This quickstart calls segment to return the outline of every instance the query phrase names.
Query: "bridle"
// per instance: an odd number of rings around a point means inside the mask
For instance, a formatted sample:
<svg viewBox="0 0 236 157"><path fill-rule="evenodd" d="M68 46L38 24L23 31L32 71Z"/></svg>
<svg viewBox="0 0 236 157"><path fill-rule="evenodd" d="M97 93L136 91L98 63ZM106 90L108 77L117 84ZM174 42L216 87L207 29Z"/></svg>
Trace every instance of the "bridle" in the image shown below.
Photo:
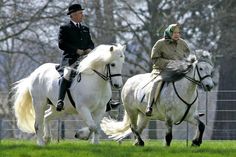
<svg viewBox="0 0 236 157"><path fill-rule="evenodd" d="M209 77L213 77L212 76L208 74L202 77L199 71L199 69L198 65L196 65L196 69L195 67L193 78L186 75L184 77L188 80L197 85L204 87L202 81L207 78ZM196 92L196 97L194 99L191 103L189 103L182 98L177 91L176 87L175 86L175 82L171 82L173 83L174 90L178 98L185 104L186 104L187 108L183 116L180 121L175 123L175 125L179 125L186 117L191 107L196 101L198 97L198 90L196 90L197 94ZM195 78L196 72L197 70L197 74L199 78L199 80L196 80ZM204 62L206 61L202 61L200 62Z"/></svg>
<svg viewBox="0 0 236 157"><path fill-rule="evenodd" d="M203 86L202 81L207 78L209 77L213 77L212 76L208 74L202 77L199 71L198 65L196 65L196 67L194 71L194 75L193 78L186 75L184 77L195 84L200 85L198 86ZM196 80L195 78L196 70L199 78L199 80ZM206 62L204 61L199 61L202 62Z"/></svg>
<svg viewBox="0 0 236 157"><path fill-rule="evenodd" d="M112 78L112 77L116 77L121 76L123 75L119 73L117 74L111 74L110 64L107 64L106 66L106 70L105 74L103 74L94 69L92 69L95 73L105 81L108 81L109 80L111 85L113 85Z"/></svg>
<svg viewBox="0 0 236 157"><path fill-rule="evenodd" d="M105 81L111 80L110 81L110 83L113 87L112 78L112 77L123 76L120 74L111 74L110 64L107 64L105 68L106 68L106 73L105 75L101 73L94 69L92 69L95 73ZM73 105L75 109L76 107L75 103L70 92L70 90L67 90L67 93L70 101L72 105L72 107ZM77 81L78 82L82 81L81 80L81 73L76 73L75 69L74 71L74 75L77 75L78 76Z"/></svg>

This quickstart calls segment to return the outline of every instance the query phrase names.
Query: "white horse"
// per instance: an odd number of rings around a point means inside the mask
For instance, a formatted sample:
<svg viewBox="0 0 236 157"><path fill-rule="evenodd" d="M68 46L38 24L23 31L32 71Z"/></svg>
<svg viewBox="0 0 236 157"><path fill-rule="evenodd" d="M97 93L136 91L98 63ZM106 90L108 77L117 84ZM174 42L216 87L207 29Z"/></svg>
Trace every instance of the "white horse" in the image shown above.
<svg viewBox="0 0 236 157"><path fill-rule="evenodd" d="M105 117L102 121L101 126L102 129L109 137L119 141L131 134L133 132L136 138L135 145L144 146L144 143L140 136L143 130L147 125L150 119L157 119L165 122L167 129L165 140L165 145L169 147L172 139L172 125L181 123L182 121L186 121L198 127L196 134L192 142L192 145L200 146L205 126L200 120L198 110L198 97L197 86L201 85L204 89L208 91L212 89L214 85L212 78L213 67L210 54L205 51L198 51L198 57L194 56L193 57L190 62L184 61L176 61L171 67L165 72L162 73L163 80L168 80L169 82L165 82L159 96L153 106L153 114L150 118L145 115L145 111L147 103L148 92L150 81L148 85L147 80L151 80L151 73L137 75L129 78L123 87L121 95L125 111L123 121L118 121L111 119ZM177 76L181 78L174 78ZM183 68L183 70L179 69Z"/></svg>
<svg viewBox="0 0 236 157"><path fill-rule="evenodd" d="M37 139L37 144L42 146L46 144L50 141L51 136L50 134L49 121L56 118L62 117L69 114L80 114L87 126L76 133L76 137L83 139L88 139L93 132L92 144L99 143L100 122L104 115L106 109L106 105L111 97L112 95L111 86L118 89L122 87L123 83L121 74L124 61L124 57L125 46L119 45L100 45L87 55L88 56L81 61L80 64L76 70L77 74L71 85L70 90L73 101L70 101L68 96L65 97L64 104L64 110L60 112L56 112L55 105L57 100L59 88L59 74L55 68L56 64L48 63L42 65L27 77L17 82L13 89L15 89L14 104L15 115L17 119L17 125L22 131L30 133L36 133ZM49 102L54 105L50 105L50 108L48 109ZM74 100L75 107L72 105Z"/></svg>

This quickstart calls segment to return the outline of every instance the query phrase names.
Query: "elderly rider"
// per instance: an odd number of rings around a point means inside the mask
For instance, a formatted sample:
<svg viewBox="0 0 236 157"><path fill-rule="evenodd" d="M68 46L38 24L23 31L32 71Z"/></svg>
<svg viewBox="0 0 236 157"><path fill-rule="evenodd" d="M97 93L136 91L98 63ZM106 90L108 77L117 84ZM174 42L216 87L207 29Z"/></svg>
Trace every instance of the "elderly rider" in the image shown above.
<svg viewBox="0 0 236 157"><path fill-rule="evenodd" d="M171 24L165 29L164 33L164 37L156 42L153 47L151 53L151 59L153 63L152 77L155 78L151 83L152 83L152 87L150 93L148 97L148 104L146 110L146 116L151 116L152 114L152 108L153 102L154 104L156 100L159 95L161 86L162 85L162 81L160 77L157 77L170 61L175 60L180 60L187 56L190 52L190 50L185 40L181 38L180 37L180 28L179 24Z"/></svg>

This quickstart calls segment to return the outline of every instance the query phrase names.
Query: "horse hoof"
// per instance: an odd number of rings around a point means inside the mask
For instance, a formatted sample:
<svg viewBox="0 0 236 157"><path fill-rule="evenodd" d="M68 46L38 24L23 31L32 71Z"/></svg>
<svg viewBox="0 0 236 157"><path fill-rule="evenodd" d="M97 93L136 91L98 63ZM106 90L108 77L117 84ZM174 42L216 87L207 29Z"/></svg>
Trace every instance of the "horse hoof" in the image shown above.
<svg viewBox="0 0 236 157"><path fill-rule="evenodd" d="M44 141L37 141L37 145L41 147L44 147L46 145Z"/></svg>
<svg viewBox="0 0 236 157"><path fill-rule="evenodd" d="M194 147L199 147L201 145L192 143L191 146Z"/></svg>
<svg viewBox="0 0 236 157"><path fill-rule="evenodd" d="M77 132L76 133L74 137L82 140L88 140L92 132L89 130L90 129L86 127L81 129Z"/></svg>
<svg viewBox="0 0 236 157"><path fill-rule="evenodd" d="M88 140L90 138L86 137L81 137L79 133L76 133L74 137L78 139L84 140Z"/></svg>
<svg viewBox="0 0 236 157"><path fill-rule="evenodd" d="M142 141L136 141L134 144L134 146L144 146L144 142Z"/></svg>
<svg viewBox="0 0 236 157"><path fill-rule="evenodd" d="M46 137L45 136L44 141L46 145L50 143L51 141L51 137Z"/></svg>
<svg viewBox="0 0 236 157"><path fill-rule="evenodd" d="M79 134L77 132L74 137L77 138L79 138Z"/></svg>
<svg viewBox="0 0 236 157"><path fill-rule="evenodd" d="M202 143L196 140L194 140L193 139L192 144L191 146L195 147L199 147L201 144Z"/></svg>

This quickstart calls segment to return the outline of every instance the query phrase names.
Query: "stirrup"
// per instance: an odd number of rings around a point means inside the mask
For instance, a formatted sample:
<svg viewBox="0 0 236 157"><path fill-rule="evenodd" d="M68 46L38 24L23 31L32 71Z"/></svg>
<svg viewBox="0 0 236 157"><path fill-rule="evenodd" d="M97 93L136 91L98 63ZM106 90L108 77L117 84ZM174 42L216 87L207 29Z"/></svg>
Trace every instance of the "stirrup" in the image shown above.
<svg viewBox="0 0 236 157"><path fill-rule="evenodd" d="M109 103L111 107L111 109L113 109L117 108L120 104L120 102L118 101L111 100Z"/></svg>
<svg viewBox="0 0 236 157"><path fill-rule="evenodd" d="M150 117L151 115L152 117L152 108L151 107L147 107L146 112L145 111L146 116Z"/></svg>

